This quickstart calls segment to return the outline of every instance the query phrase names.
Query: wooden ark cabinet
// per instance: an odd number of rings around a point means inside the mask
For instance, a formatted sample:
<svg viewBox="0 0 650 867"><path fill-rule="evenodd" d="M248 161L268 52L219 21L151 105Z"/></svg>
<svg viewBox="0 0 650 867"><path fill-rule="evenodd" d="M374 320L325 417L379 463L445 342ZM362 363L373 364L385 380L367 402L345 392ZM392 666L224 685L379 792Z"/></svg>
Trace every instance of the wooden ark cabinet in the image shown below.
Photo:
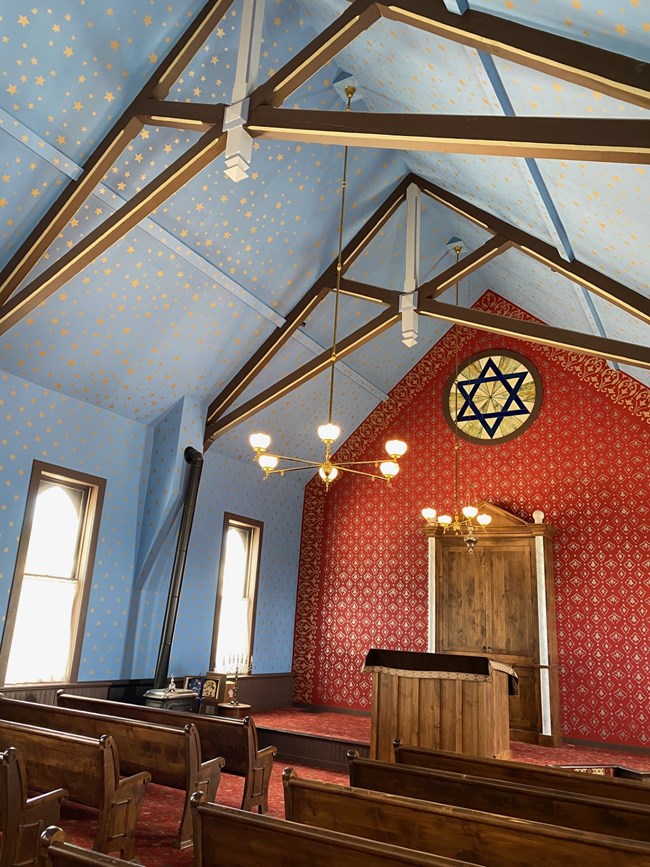
<svg viewBox="0 0 650 867"><path fill-rule="evenodd" d="M534 513L535 523L531 524L489 503L482 503L480 509L493 517L485 533L478 534L479 541L473 552L469 552L462 537L433 526L425 529L429 546L429 652L485 655L514 667L519 677L519 695L510 697L510 729L512 739L557 746L561 742L552 548L553 528L543 523L543 512Z"/></svg>

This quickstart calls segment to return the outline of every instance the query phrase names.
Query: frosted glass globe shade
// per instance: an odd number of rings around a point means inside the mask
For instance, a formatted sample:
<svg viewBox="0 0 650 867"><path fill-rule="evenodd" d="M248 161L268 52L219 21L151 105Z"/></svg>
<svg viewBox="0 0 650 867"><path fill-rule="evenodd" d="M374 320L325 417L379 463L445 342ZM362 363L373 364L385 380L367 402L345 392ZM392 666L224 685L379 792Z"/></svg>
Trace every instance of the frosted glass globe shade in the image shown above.
<svg viewBox="0 0 650 867"><path fill-rule="evenodd" d="M394 461L383 461L379 467L380 471L387 479L391 479L398 474L399 470L399 465Z"/></svg>
<svg viewBox="0 0 650 867"><path fill-rule="evenodd" d="M437 520L439 524L443 526L447 526L451 525L452 521L452 516L448 515L439 515Z"/></svg>
<svg viewBox="0 0 650 867"><path fill-rule="evenodd" d="M474 518L478 515L478 509L473 506L464 506L462 510L463 515L470 520Z"/></svg>
<svg viewBox="0 0 650 867"><path fill-rule="evenodd" d="M406 442L396 439L386 441L385 448L388 454L393 458L398 458L404 455L408 448Z"/></svg>
<svg viewBox="0 0 650 867"><path fill-rule="evenodd" d="M262 454L258 459L258 463L263 470L274 470L278 463L278 458L272 455L268 455Z"/></svg>
<svg viewBox="0 0 650 867"><path fill-rule="evenodd" d="M330 483L334 481L338 476L339 472L338 468L331 466L328 472L322 465L319 470L319 475L322 480Z"/></svg>
<svg viewBox="0 0 650 867"><path fill-rule="evenodd" d="M486 526L490 524L492 519L491 515L485 514L480 514L477 518L477 522L482 526Z"/></svg>
<svg viewBox="0 0 650 867"><path fill-rule="evenodd" d="M335 441L340 436L340 428L336 424L330 423L319 425L317 431L318 435L321 440L326 443Z"/></svg>
<svg viewBox="0 0 650 867"><path fill-rule="evenodd" d="M252 448L256 450L263 450L267 449L271 442L271 437L264 433L259 432L257 433L253 433L249 438L249 442Z"/></svg>

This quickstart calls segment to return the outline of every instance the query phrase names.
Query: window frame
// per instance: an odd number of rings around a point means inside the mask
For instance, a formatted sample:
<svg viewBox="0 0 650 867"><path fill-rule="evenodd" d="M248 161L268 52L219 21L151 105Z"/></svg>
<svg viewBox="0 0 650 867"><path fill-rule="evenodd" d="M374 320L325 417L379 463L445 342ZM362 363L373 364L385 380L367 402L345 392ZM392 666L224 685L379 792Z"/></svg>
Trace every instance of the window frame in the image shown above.
<svg viewBox="0 0 650 867"><path fill-rule="evenodd" d="M248 651L249 659L253 658L257 606L264 525L262 521L228 512L224 512L221 541L221 547L214 614L213 619L213 630L210 654L210 661L216 663L215 656L218 644L218 629L221 615L222 597L222 592L226 554L227 531L232 526L251 530L251 543L246 581L248 588L254 580L254 590L252 596L252 601L249 607L249 647Z"/></svg>
<svg viewBox="0 0 650 867"><path fill-rule="evenodd" d="M19 543L0 646L0 680L4 685L26 563L27 554L32 528L37 496L42 482L59 483L83 492L85 504L75 560L75 573L79 588L74 600L67 681L37 681L36 685L77 682L79 668L100 526L107 479L34 459L32 467ZM9 686L23 686L23 683Z"/></svg>

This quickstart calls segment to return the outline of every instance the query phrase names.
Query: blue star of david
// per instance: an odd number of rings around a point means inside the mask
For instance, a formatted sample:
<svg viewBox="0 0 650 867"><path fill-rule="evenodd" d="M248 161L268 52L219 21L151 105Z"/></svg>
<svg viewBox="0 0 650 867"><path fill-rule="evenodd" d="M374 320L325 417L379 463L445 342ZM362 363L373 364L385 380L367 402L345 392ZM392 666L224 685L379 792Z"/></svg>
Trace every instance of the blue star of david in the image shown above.
<svg viewBox="0 0 650 867"><path fill-rule="evenodd" d="M492 359L488 358L477 378L458 382L457 387L464 400L458 412L457 422L478 421L491 439L492 439L505 417L530 414L530 410L522 401L518 393L527 375L527 371L506 374L502 372ZM474 399L479 388L486 384L500 382L509 395L499 410L484 412L475 404Z"/></svg>

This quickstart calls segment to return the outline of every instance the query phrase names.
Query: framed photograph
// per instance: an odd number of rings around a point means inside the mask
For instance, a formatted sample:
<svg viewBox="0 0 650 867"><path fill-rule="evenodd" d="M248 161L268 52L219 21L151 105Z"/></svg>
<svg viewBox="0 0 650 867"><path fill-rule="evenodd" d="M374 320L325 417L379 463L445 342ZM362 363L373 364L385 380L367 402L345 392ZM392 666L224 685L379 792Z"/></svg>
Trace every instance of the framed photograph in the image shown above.
<svg viewBox="0 0 650 867"><path fill-rule="evenodd" d="M222 702L224 699L226 675L214 672L208 672L205 676L201 695L202 699L211 699L217 702Z"/></svg>
<svg viewBox="0 0 650 867"><path fill-rule="evenodd" d="M201 693L203 678L200 674L196 676L188 676L184 678L183 685L183 689L187 690L191 690L198 695Z"/></svg>

